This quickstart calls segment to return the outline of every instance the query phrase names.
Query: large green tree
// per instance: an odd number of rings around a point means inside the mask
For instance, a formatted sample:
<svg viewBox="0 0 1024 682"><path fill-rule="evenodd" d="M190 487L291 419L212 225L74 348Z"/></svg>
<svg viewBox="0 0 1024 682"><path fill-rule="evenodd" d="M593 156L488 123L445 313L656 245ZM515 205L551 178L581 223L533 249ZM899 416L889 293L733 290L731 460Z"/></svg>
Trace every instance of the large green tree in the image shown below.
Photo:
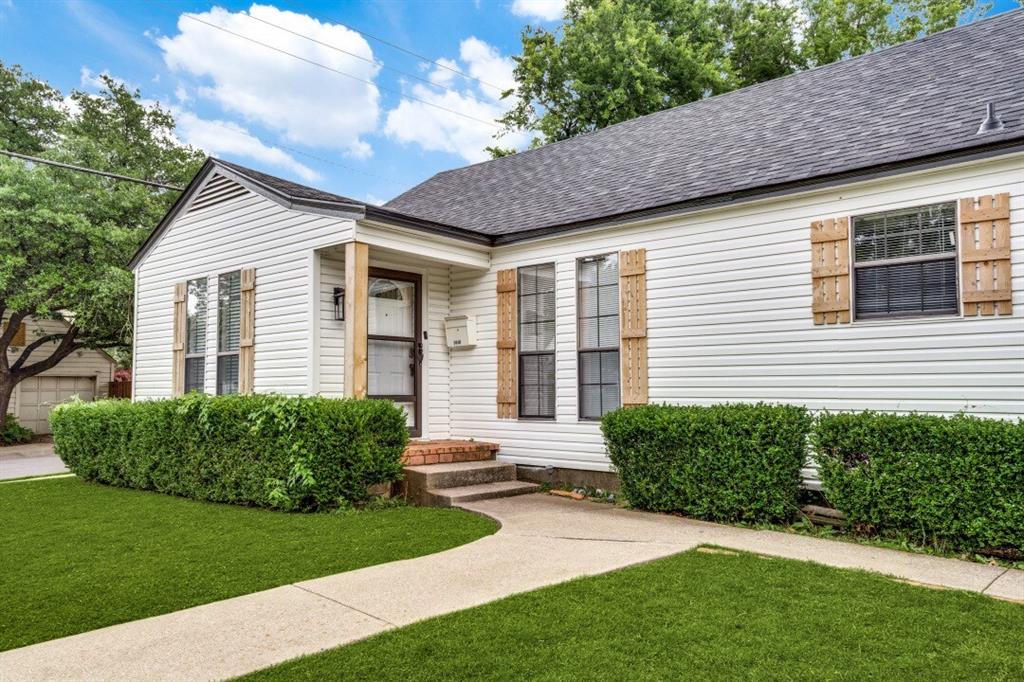
<svg viewBox="0 0 1024 682"><path fill-rule="evenodd" d="M84 348L123 349L130 345L133 279L126 267L129 257L177 197L176 192L3 157L0 161L0 321L0 427L4 426L13 388L20 382L49 369L74 352ZM23 72L19 67L0 64L0 149L17 152L172 185L185 185L203 162L203 153L175 141L173 117L163 108L143 101L140 94L105 76L101 93L71 92L69 105L57 90ZM12 348L19 326L28 320L60 319L64 332L46 334L30 325L26 345Z"/></svg>
<svg viewBox="0 0 1024 682"><path fill-rule="evenodd" d="M502 121L505 131L531 131L537 134L534 145L557 141L660 110L860 54L972 20L989 8L975 0L702 0L569 0L562 24L555 30L526 26L521 35L522 53L515 58L515 87L504 94L515 103ZM496 157L510 152L496 146L487 148Z"/></svg>

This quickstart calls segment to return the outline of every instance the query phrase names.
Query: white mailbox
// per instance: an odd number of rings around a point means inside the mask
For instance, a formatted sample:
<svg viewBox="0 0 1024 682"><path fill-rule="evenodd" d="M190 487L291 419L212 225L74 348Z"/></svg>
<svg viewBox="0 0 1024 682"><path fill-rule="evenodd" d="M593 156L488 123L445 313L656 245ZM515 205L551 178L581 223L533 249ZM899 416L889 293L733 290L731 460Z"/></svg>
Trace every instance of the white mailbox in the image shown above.
<svg viewBox="0 0 1024 682"><path fill-rule="evenodd" d="M445 317L445 332L447 347L452 350L474 348L477 342L477 329L475 315L454 315Z"/></svg>

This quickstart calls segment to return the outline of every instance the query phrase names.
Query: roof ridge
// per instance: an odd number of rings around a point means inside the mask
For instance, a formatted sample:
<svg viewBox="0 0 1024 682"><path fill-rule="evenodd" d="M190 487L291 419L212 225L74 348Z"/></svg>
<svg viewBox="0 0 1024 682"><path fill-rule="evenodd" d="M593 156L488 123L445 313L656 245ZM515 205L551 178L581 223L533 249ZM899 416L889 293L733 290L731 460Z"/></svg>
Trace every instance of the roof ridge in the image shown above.
<svg viewBox="0 0 1024 682"><path fill-rule="evenodd" d="M565 143L580 140L608 130L690 107L694 107L740 93L745 93L774 84L831 68L845 67L846 65L870 59L886 53L915 46L929 40L945 36L953 32L969 30L997 19L1005 19L1009 14L1024 13L1024 7L1019 7L983 17L969 23L962 24L896 44L880 48L871 52L819 65L764 81L646 114L600 128L584 132L572 137L547 143L537 147L528 148L511 155L495 158L440 171L409 188L407 192L436 177L490 164L495 164L543 150ZM401 194L389 201L395 201Z"/></svg>

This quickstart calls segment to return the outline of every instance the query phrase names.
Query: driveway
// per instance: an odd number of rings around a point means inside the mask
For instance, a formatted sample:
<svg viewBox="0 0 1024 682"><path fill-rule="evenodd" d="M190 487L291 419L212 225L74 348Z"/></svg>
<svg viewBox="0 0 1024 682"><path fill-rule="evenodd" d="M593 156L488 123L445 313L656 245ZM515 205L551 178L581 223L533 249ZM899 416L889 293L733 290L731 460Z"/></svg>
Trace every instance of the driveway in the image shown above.
<svg viewBox="0 0 1024 682"><path fill-rule="evenodd" d="M0 480L64 473L68 471L61 459L55 455L52 442L34 442L29 444L0 447Z"/></svg>

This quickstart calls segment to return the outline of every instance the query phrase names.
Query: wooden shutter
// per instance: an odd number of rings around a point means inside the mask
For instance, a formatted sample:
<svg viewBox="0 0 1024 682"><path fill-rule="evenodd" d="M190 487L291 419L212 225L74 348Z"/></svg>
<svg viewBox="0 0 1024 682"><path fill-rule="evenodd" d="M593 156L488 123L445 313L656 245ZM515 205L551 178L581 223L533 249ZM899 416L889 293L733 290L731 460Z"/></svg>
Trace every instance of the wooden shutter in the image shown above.
<svg viewBox="0 0 1024 682"><path fill-rule="evenodd" d="M9 344L9 347L24 347L27 343L27 326L25 322L21 322L16 331ZM0 325L0 332L6 331L6 327Z"/></svg>
<svg viewBox="0 0 1024 682"><path fill-rule="evenodd" d="M851 318L850 308L849 243L849 232L848 217L812 222L811 229L812 264L812 286L813 292L812 311L815 324L849 323Z"/></svg>
<svg viewBox="0 0 1024 682"><path fill-rule="evenodd" d="M517 350L517 270L512 268L498 271L497 279L497 417L503 419L515 419L517 415L518 383Z"/></svg>
<svg viewBox="0 0 1024 682"><path fill-rule="evenodd" d="M960 228L963 312L964 316L1012 315L1009 202L1009 193L960 199Z"/></svg>
<svg viewBox="0 0 1024 682"><path fill-rule="evenodd" d="M647 313L646 268L646 249L640 249L619 252L620 315L620 364L621 402L623 406L640 405L648 403Z"/></svg>
<svg viewBox="0 0 1024 682"><path fill-rule="evenodd" d="M173 305L172 352L172 396L180 396L184 394L185 371L185 352L187 313L186 307L187 289L187 282L176 283L174 288Z"/></svg>
<svg viewBox="0 0 1024 682"><path fill-rule="evenodd" d="M239 353L239 394L248 394L253 392L254 382L254 347L255 325L255 286L256 272L254 268L240 270L240 330Z"/></svg>

